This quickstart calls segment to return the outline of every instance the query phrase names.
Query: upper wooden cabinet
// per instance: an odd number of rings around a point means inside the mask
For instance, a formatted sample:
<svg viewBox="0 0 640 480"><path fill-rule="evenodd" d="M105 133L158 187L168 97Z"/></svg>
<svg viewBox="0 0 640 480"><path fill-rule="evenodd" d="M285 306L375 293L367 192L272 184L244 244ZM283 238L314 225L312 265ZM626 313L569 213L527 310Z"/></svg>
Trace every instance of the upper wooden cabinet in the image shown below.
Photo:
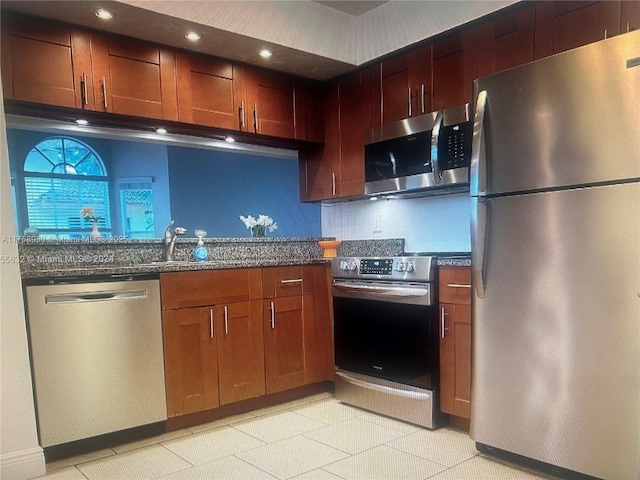
<svg viewBox="0 0 640 480"><path fill-rule="evenodd" d="M635 30L640 29L640 3L636 0L626 0L621 2L620 23L620 33L624 33Z"/></svg>
<svg viewBox="0 0 640 480"><path fill-rule="evenodd" d="M92 34L91 43L93 70L93 82L96 89L96 110L108 112L169 120L178 120L175 66L175 56L174 51L136 40L109 35Z"/></svg>
<svg viewBox="0 0 640 480"><path fill-rule="evenodd" d="M373 68L371 85L372 95L372 127L374 127L432 111L432 71L431 44L381 62Z"/></svg>
<svg viewBox="0 0 640 480"><path fill-rule="evenodd" d="M183 52L178 52L176 56L177 78L178 120L183 122L235 130L248 131L248 117L246 103L246 84L244 67L239 66L208 56Z"/></svg>
<svg viewBox="0 0 640 480"><path fill-rule="evenodd" d="M2 18L2 77L4 98L82 109L94 110L94 106L89 33L70 28L64 25L31 17L26 17L3 11Z"/></svg>
<svg viewBox="0 0 640 480"><path fill-rule="evenodd" d="M283 74L260 69L254 69L246 67L247 100L248 108L252 117L249 122L251 132L286 138L295 138L295 91L293 78Z"/></svg>
<svg viewBox="0 0 640 480"><path fill-rule="evenodd" d="M478 29L478 78L533 61L534 53L534 26L535 10L533 5L526 4L517 10L510 10L498 16L493 20L481 24Z"/></svg>
<svg viewBox="0 0 640 480"><path fill-rule="evenodd" d="M543 1L536 4L535 11L535 58L538 59L601 40L620 33L621 15L621 1ZM630 10L625 5L625 12ZM633 21L629 19L629 24Z"/></svg>
<svg viewBox="0 0 640 480"><path fill-rule="evenodd" d="M324 139L324 88L319 84L312 82L300 80L296 80L295 91L295 138L299 140L304 140L316 143L322 143Z"/></svg>
<svg viewBox="0 0 640 480"><path fill-rule="evenodd" d="M469 28L448 36L433 43L432 60L433 77L432 106L435 111L464 104L472 101L472 81L477 78L478 66L478 52L477 45L478 33L477 28Z"/></svg>

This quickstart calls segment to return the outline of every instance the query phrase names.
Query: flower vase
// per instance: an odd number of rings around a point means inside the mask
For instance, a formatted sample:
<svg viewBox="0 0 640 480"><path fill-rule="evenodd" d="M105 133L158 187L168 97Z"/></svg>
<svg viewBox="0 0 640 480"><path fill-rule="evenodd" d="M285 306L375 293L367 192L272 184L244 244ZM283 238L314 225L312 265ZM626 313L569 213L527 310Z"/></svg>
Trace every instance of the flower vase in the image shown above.
<svg viewBox="0 0 640 480"><path fill-rule="evenodd" d="M93 239L97 239L101 238L101 235L98 229L98 225L97 222L93 222L92 225L92 229L90 233L90 238Z"/></svg>
<svg viewBox="0 0 640 480"><path fill-rule="evenodd" d="M252 227L251 228L252 237L254 238L264 238L266 235L266 227L263 225L256 225Z"/></svg>

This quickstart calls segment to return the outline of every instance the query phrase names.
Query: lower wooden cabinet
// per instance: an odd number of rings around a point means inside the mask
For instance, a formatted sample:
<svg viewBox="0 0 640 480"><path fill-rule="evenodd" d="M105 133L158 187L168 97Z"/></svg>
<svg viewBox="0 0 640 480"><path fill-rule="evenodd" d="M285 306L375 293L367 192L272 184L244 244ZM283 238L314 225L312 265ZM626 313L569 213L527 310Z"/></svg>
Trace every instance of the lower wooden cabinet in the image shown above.
<svg viewBox="0 0 640 480"><path fill-rule="evenodd" d="M168 416L172 417L218 407L219 403L217 342L214 334L213 315L213 307L196 307L163 311L163 332L165 359L165 370Z"/></svg>
<svg viewBox="0 0 640 480"><path fill-rule="evenodd" d="M333 353L328 265L302 266L166 273L161 275L161 287L168 417L174 417L214 409L220 406L327 380L333 379Z"/></svg>
<svg viewBox="0 0 640 480"><path fill-rule="evenodd" d="M239 302L216 306L214 310L214 328L216 340L219 367L218 374L220 405L226 404L265 394L264 359L264 352L261 301L256 300L245 302Z"/></svg>
<svg viewBox="0 0 640 480"><path fill-rule="evenodd" d="M439 274L440 344L440 408L442 412L468 419L470 418L471 368L471 282L470 267L441 267Z"/></svg>

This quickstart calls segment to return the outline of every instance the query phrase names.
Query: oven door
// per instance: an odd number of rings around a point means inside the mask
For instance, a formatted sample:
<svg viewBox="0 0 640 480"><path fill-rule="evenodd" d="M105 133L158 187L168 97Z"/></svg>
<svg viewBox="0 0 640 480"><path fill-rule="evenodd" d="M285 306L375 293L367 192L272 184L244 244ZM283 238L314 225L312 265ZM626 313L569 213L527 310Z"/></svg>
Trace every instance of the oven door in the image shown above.
<svg viewBox="0 0 640 480"><path fill-rule="evenodd" d="M430 291L429 284L424 284L411 293L414 286L387 284L380 282L362 282L362 291L358 290L357 282L353 282L347 287L337 280L333 287L334 303L335 362L337 369L358 373L409 385L435 390L438 384L437 313L430 302L425 302L425 290ZM374 289L380 289L385 293L375 294Z"/></svg>

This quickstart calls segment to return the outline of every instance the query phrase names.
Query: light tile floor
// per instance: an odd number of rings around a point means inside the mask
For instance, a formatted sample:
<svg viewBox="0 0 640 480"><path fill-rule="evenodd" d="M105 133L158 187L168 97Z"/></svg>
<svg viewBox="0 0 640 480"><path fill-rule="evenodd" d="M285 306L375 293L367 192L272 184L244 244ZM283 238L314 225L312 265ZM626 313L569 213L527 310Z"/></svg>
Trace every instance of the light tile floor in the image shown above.
<svg viewBox="0 0 640 480"><path fill-rule="evenodd" d="M47 474L39 479L56 480L164 479L168 480L227 479L363 480L376 479L420 479L447 480L486 479L541 480L546 477L495 461L478 453L467 434L448 428L431 431L342 404L328 394L320 394L276 406L165 434L148 439L47 464Z"/></svg>

